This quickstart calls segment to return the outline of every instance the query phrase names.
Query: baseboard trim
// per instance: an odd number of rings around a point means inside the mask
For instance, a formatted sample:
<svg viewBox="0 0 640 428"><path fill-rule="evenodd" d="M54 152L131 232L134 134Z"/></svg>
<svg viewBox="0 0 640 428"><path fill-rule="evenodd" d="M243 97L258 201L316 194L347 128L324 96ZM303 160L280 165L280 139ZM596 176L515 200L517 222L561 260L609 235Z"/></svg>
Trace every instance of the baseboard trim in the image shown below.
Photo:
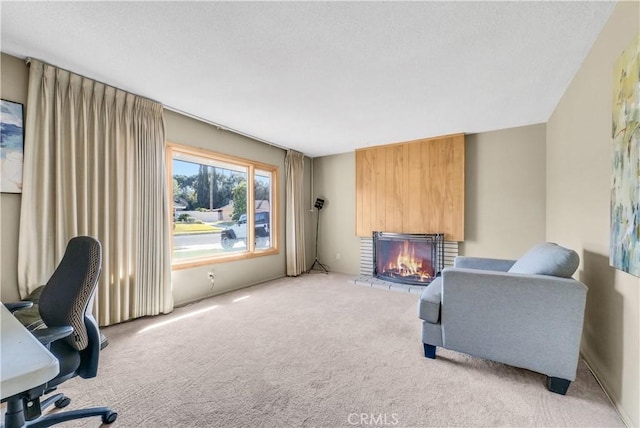
<svg viewBox="0 0 640 428"><path fill-rule="evenodd" d="M607 383L603 379L601 375L600 376L592 363L591 363L589 358L585 352L581 351L580 353L587 367L594 377L604 392L606 397L610 402L620 417L627 428L631 428L635 426L632 422L630 417L626 413L619 403L615 400L610 392L611 390Z"/></svg>

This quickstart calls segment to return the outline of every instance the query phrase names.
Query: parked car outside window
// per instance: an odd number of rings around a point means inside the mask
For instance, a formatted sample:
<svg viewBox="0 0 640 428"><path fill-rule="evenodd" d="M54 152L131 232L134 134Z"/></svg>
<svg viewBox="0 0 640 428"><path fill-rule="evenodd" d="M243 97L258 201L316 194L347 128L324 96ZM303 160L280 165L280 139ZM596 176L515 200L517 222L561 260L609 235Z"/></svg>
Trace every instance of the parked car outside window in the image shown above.
<svg viewBox="0 0 640 428"><path fill-rule="evenodd" d="M221 236L221 244L224 249L232 249L237 241L244 241L246 246L247 232L247 218L246 214L242 214L234 225L222 231ZM270 221L269 212L257 212L255 215L255 229L256 247L263 247L268 246L268 241L270 237Z"/></svg>

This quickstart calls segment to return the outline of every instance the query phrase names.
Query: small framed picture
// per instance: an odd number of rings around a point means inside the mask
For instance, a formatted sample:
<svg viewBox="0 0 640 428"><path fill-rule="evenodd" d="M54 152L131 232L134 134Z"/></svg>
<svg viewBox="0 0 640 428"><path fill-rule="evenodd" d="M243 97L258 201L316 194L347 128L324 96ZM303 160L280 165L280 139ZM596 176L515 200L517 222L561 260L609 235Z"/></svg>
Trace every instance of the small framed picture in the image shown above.
<svg viewBox="0 0 640 428"><path fill-rule="evenodd" d="M24 147L24 108L22 104L6 100L0 100L0 192L5 193L22 193L22 187L23 161Z"/></svg>

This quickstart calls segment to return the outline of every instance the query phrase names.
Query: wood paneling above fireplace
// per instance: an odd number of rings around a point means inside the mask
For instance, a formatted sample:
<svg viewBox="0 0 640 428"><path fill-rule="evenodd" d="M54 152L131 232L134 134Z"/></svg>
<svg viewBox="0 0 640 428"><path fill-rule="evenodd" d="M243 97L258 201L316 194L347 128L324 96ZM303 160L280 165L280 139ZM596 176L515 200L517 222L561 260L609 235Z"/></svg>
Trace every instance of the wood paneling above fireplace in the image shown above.
<svg viewBox="0 0 640 428"><path fill-rule="evenodd" d="M357 236L370 237L374 231L402 233L444 233L447 241L464 241L464 180L465 146L464 133L356 150L356 226Z"/></svg>

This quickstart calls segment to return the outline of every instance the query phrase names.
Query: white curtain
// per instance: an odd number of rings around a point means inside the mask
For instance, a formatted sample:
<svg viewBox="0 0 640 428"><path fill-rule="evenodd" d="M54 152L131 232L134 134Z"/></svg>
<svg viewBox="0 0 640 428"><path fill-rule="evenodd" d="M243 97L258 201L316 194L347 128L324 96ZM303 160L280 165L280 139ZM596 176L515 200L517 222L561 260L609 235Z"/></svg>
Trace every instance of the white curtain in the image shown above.
<svg viewBox="0 0 640 428"><path fill-rule="evenodd" d="M304 221L303 186L304 156L302 153L288 149L285 160L286 200L286 254L287 276L298 276L306 270L305 252Z"/></svg>
<svg viewBox="0 0 640 428"><path fill-rule="evenodd" d="M142 316L170 312L173 308L171 285L170 248L171 244L167 187L163 109L159 104L38 61L30 60L28 95L26 112L23 190L20 221L18 262L19 290L22 297L48 280L62 256L69 238L80 235L94 236L103 244L102 272L96 296L95 313L100 325L109 325Z"/></svg>

